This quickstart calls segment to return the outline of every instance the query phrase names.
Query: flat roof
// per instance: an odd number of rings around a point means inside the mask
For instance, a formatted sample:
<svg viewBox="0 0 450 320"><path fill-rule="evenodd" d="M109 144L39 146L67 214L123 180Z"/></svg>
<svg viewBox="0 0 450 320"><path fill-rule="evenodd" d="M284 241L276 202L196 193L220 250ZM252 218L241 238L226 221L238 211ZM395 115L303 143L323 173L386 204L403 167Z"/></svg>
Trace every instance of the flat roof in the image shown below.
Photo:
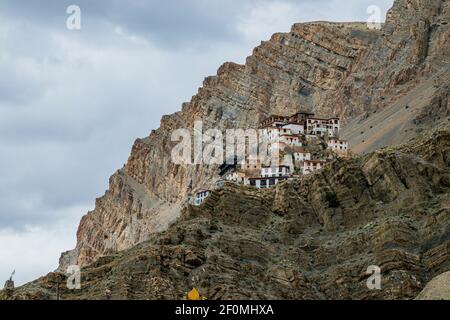
<svg viewBox="0 0 450 320"><path fill-rule="evenodd" d="M303 136L300 134L282 134L281 136L295 137L300 138Z"/></svg>
<svg viewBox="0 0 450 320"><path fill-rule="evenodd" d="M299 149L293 152L296 153L310 153L312 152L305 150L307 149L300 148L302 149Z"/></svg>
<svg viewBox="0 0 450 320"><path fill-rule="evenodd" d="M262 121L262 122L266 122L272 120L273 120L273 118L281 119L285 119L285 120L289 117L277 115L272 115L268 117L263 120Z"/></svg>
<svg viewBox="0 0 450 320"><path fill-rule="evenodd" d="M262 166L262 168L290 168L289 166L285 165L282 165L278 166Z"/></svg>
<svg viewBox="0 0 450 320"><path fill-rule="evenodd" d="M291 125L304 126L304 121L300 122L289 122L285 125Z"/></svg>
<svg viewBox="0 0 450 320"><path fill-rule="evenodd" d="M198 191L197 190L196 194L208 192L211 192L211 190L205 190L207 189L204 190L202 189Z"/></svg>
<svg viewBox="0 0 450 320"><path fill-rule="evenodd" d="M278 179L288 179L291 177L289 176L284 176L280 177L261 177L253 178L249 178L249 180L263 180Z"/></svg>
<svg viewBox="0 0 450 320"><path fill-rule="evenodd" d="M328 161L324 160L304 160L304 162L317 163L325 163Z"/></svg>
<svg viewBox="0 0 450 320"><path fill-rule="evenodd" d="M340 120L340 118L336 117L327 118L315 117L315 113L307 112L298 112L289 116L275 115L277 114L271 115L260 122L261 126L267 123L268 122L272 121L280 120L289 124L299 124L298 122L296 123L291 120L295 118L295 117L299 115L303 115L307 116L307 119L328 121L333 120Z"/></svg>
<svg viewBox="0 0 450 320"><path fill-rule="evenodd" d="M267 125L261 124L260 127L262 129L280 129L283 127L275 126L274 127L273 123L271 124L265 124Z"/></svg>
<svg viewBox="0 0 450 320"><path fill-rule="evenodd" d="M321 120L325 121L336 120L341 120L338 118L323 118L315 117L313 118L309 118L306 120Z"/></svg>

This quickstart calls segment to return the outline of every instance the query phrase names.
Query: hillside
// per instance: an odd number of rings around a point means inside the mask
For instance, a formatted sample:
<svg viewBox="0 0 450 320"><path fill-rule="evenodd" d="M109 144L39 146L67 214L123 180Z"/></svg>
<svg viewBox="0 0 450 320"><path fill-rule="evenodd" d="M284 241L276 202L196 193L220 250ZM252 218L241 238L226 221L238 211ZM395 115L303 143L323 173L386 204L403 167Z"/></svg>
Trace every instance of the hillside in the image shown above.
<svg viewBox="0 0 450 320"><path fill-rule="evenodd" d="M255 49L244 65L225 63L215 76L206 78L202 87L190 102L184 103L180 112L163 117L160 128L152 132L149 137L135 141L128 163L110 178L110 189L97 200L95 210L84 216L77 231L77 247L60 258L61 270L70 264L87 265L102 256L129 248L148 239L152 233L163 231L179 216L187 198L198 188L208 188L216 178L217 168L205 166L179 166L171 162L170 155L174 143L170 141L171 133L178 128L193 128L194 121L202 120L204 129L256 128L260 120L271 114L291 114L300 110L312 110L321 115L338 115L348 124L343 133L343 137L350 140L351 146L357 153L372 151L382 146L399 144L438 124L448 122L449 68L449 2L439 0L422 0L418 1L396 0L381 31L369 30L365 23L341 23L319 22L295 24L290 33L278 33Z"/></svg>
<svg viewBox="0 0 450 320"><path fill-rule="evenodd" d="M127 163L111 177L105 195L96 200L95 209L84 216L78 229L76 248L61 255L59 272L74 264L85 267L87 288L75 296L65 291L66 298L102 298L106 289L116 298L176 298L194 284L189 279L196 278L195 284L210 298L414 298L430 278L449 269L447 261L448 217L448 131L442 131L430 138L429 129L449 127L450 57L449 0L396 0L381 30L369 30L365 23L312 22L295 24L289 33L277 33L254 49L244 65L224 63L216 75L206 78L198 93L176 113L162 118L160 127L144 138L136 140ZM346 125L341 136L349 141L356 159L335 162L320 175L301 179L264 192L230 185L216 194L200 209L187 206L187 199L199 188L209 188L217 178L217 166L181 166L171 162L172 132L179 128L192 129L195 121L202 120L204 129L256 128L261 120L271 114L289 115L301 110L315 112L321 116L339 116ZM363 289L365 267L375 263L381 264L389 273L386 292L369 292ZM52 274L19 290L16 295L49 298L53 297ZM329 208L324 200L327 190L339 200L339 207ZM424 135L418 146L410 140ZM398 149L393 147L409 143Z"/></svg>
<svg viewBox="0 0 450 320"><path fill-rule="evenodd" d="M188 206L183 212L182 217L165 232L151 236L149 240L128 250L102 258L82 270L82 291L68 291L61 288L61 298L69 299L179 299L194 286L208 299L414 299L430 279L450 269L450 169L450 130L439 130L432 134L397 148L388 148L352 159L332 161L321 173L281 184L272 189L260 190L231 184L213 193L201 207ZM52 273L17 290L12 299L55 299L57 274ZM370 265L378 265L382 270L382 290L367 290L365 272ZM335 194L332 200L328 194Z"/></svg>
<svg viewBox="0 0 450 320"><path fill-rule="evenodd" d="M268 41L256 48L244 66L231 63L224 64L219 70L217 75L206 79L203 86L190 102L183 104L181 112L163 117L160 128L152 132L148 138L136 140L127 164L110 178L110 188L103 197L97 199L95 210L83 217L77 234L78 244L74 250L63 255L60 265L77 264L86 265L106 254L131 247L147 239L150 234L163 230L178 217L187 197L197 189L209 187L216 178L218 171L216 166L176 166L171 160L171 151L175 144L171 140L172 131L179 128L193 128L195 121L202 120L204 131L210 128L256 128L261 120L273 113L291 114L303 108L309 109L326 99L328 92L335 90L361 52L365 50L376 37L378 32L368 30L364 24L352 23L320 23L296 24L288 34L276 34Z"/></svg>

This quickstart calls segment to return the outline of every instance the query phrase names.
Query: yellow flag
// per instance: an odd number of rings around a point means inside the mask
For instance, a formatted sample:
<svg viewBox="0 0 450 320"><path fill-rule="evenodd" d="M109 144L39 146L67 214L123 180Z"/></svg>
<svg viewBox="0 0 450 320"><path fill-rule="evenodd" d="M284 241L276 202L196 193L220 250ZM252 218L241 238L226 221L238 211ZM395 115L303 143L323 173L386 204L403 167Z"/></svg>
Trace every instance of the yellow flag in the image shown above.
<svg viewBox="0 0 450 320"><path fill-rule="evenodd" d="M200 300L200 295L197 289L195 288L193 288L188 294L188 299L191 300Z"/></svg>

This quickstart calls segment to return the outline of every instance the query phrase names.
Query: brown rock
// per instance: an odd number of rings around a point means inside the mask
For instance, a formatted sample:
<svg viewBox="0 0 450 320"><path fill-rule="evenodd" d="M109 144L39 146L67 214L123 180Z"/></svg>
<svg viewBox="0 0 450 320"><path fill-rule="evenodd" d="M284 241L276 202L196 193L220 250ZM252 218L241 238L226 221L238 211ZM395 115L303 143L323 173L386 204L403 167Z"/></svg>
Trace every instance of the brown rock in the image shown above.
<svg viewBox="0 0 450 320"><path fill-rule="evenodd" d="M416 300L450 300L450 272L448 272L438 276L432 280L428 283L423 291L417 296Z"/></svg>

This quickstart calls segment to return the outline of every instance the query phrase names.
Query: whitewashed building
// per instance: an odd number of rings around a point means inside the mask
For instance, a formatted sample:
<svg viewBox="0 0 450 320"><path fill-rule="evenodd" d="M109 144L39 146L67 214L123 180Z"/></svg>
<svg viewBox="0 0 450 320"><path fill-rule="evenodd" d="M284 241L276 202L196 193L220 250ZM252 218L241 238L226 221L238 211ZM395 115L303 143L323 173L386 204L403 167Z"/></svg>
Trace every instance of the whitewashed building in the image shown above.
<svg viewBox="0 0 450 320"><path fill-rule="evenodd" d="M294 134L282 134L280 138L280 142L286 146L295 147L302 147L302 144L300 135Z"/></svg>
<svg viewBox="0 0 450 320"><path fill-rule="evenodd" d="M301 162L307 160L311 160L311 153L305 150L301 150L296 152L293 154L296 162Z"/></svg>
<svg viewBox="0 0 450 320"><path fill-rule="evenodd" d="M233 172L226 175L228 176L225 177L227 181L239 183L244 183L246 176L245 172L239 171L235 171Z"/></svg>
<svg viewBox="0 0 450 320"><path fill-rule="evenodd" d="M194 201L194 205L199 206L203 203L210 194L211 193L210 190L200 190L196 193Z"/></svg>
<svg viewBox="0 0 450 320"><path fill-rule="evenodd" d="M260 128L279 127L280 127L287 124L289 120L289 118L284 116L274 115L271 116L261 122L260 127Z"/></svg>
<svg viewBox="0 0 450 320"><path fill-rule="evenodd" d="M260 177L256 178L249 178L247 184L253 187L255 187L259 189L263 189L270 188L274 186L283 181L285 181L289 179L289 177L274 177L270 178L264 177Z"/></svg>
<svg viewBox="0 0 450 320"><path fill-rule="evenodd" d="M327 161L321 160L304 160L301 167L301 171L303 175L307 175L319 170L320 170L325 166L326 162Z"/></svg>
<svg viewBox="0 0 450 320"><path fill-rule="evenodd" d="M347 153L348 149L349 149L349 145L347 141L346 141L333 138L329 140L328 145L328 149L329 149L339 154L343 154Z"/></svg>
<svg viewBox="0 0 450 320"><path fill-rule="evenodd" d="M283 116L273 115L262 121L260 125L264 146L268 148L260 162L240 164L238 171L232 173L227 176L225 180L241 183L259 188L268 188L292 177L293 173L298 173L298 171L305 175L312 173L321 169L325 166L326 161L322 159L313 160L311 152L306 150L304 145L309 145L310 142L315 142L325 136L329 138L324 140L328 144L328 148L338 153L343 153L349 150L348 142L339 139L340 122L339 118L318 118L314 114L306 112L300 112L290 116ZM279 159L274 161L273 157L278 155ZM263 166L266 162L271 164L271 166ZM268 162L268 157L272 157Z"/></svg>
<svg viewBox="0 0 450 320"><path fill-rule="evenodd" d="M290 168L291 167L282 165L283 166L269 167L262 167L261 170L261 177L281 177L290 176L291 172Z"/></svg>
<svg viewBox="0 0 450 320"><path fill-rule="evenodd" d="M292 133L297 135L306 133L305 132L305 125L303 124L290 123L288 124L283 126L283 129L289 129Z"/></svg>
<svg viewBox="0 0 450 320"><path fill-rule="evenodd" d="M268 142L276 142L278 141L281 134L281 128L279 127L270 127L262 129L262 133Z"/></svg>
<svg viewBox="0 0 450 320"><path fill-rule="evenodd" d="M258 159L258 161L246 161L245 164L241 165L241 168L244 170L260 170L261 166L261 163Z"/></svg>
<svg viewBox="0 0 450 320"><path fill-rule="evenodd" d="M329 137L336 137L340 130L340 122L339 118L321 119L323 118L308 118L306 122L306 130L308 134L319 136L324 136L327 132Z"/></svg>
<svg viewBox="0 0 450 320"><path fill-rule="evenodd" d="M221 179L220 179L216 181L215 184L215 188L220 189L224 187L225 185L225 180Z"/></svg>

